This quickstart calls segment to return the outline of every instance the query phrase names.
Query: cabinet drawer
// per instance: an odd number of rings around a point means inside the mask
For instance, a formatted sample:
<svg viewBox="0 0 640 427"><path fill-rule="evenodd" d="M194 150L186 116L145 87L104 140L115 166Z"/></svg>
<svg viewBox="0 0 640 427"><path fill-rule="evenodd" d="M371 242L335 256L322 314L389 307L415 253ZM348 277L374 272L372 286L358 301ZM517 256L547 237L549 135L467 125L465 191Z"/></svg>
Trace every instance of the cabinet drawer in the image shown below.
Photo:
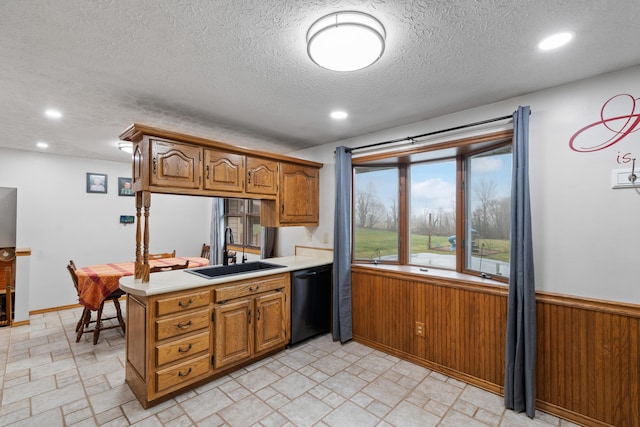
<svg viewBox="0 0 640 427"><path fill-rule="evenodd" d="M210 370L210 357L208 353L199 357L172 367L163 370L159 370L156 374L156 391L159 392L174 387L180 387L196 380L201 376L208 373Z"/></svg>
<svg viewBox="0 0 640 427"><path fill-rule="evenodd" d="M210 303L210 291L203 291L201 292L197 292L166 298L158 299L156 302L156 314L158 317L164 315L183 312L195 308L206 306Z"/></svg>
<svg viewBox="0 0 640 427"><path fill-rule="evenodd" d="M186 358L204 351L208 351L210 347L209 332L207 331L169 343L156 346L156 363L158 367L166 363L173 362L180 359Z"/></svg>
<svg viewBox="0 0 640 427"><path fill-rule="evenodd" d="M215 302L225 301L246 296L277 289L285 287L285 275L279 275L274 277L257 280L253 282L248 282L217 288L214 290Z"/></svg>
<svg viewBox="0 0 640 427"><path fill-rule="evenodd" d="M204 328L208 328L211 322L209 310L207 309L183 315L160 320L156 320L156 340L160 340L196 331Z"/></svg>

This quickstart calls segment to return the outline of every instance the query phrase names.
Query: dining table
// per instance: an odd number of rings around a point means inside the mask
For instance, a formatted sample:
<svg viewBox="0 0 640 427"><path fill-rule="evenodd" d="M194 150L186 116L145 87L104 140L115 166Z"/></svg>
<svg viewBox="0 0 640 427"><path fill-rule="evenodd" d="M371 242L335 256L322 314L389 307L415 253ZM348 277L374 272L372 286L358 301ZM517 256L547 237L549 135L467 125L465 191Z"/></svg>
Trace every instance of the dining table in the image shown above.
<svg viewBox="0 0 640 427"><path fill-rule="evenodd" d="M76 269L76 273L78 281L78 285L79 303L91 310L98 310L104 299L119 288L119 282L121 277L134 275L135 269L135 262L123 262L119 263L111 263L88 266ZM150 267L163 266L183 265L189 260L189 268L209 265L209 259L198 257L174 257L172 258L162 258L149 260Z"/></svg>

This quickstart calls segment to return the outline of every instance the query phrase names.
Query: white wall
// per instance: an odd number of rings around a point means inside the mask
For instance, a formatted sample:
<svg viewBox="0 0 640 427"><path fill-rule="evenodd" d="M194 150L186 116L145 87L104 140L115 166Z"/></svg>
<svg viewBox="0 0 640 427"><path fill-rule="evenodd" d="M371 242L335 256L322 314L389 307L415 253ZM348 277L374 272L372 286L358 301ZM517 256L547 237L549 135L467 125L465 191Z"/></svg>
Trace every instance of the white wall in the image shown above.
<svg viewBox="0 0 640 427"><path fill-rule="evenodd" d="M289 227L278 230L277 256L293 255L296 244L332 249L335 184L334 151L338 145L356 146L404 137L510 114L520 105L530 105L530 160L536 285L539 290L621 302L640 303L640 273L636 237L640 236L640 192L632 189L611 190L611 171L629 166L618 164L618 157L627 153L640 159L640 131L632 133L611 147L596 152L582 153L569 149L569 140L578 130L599 120L602 105L617 94L626 94L640 98L640 66L627 70L416 123L288 154L326 164L320 171L320 225L316 227ZM31 247L33 252L30 261L30 311L75 303L76 297L65 267L70 258L79 265L131 260L135 250L135 227L118 224L119 214L135 214L134 198L116 196L117 178L130 176L130 164L0 149L0 186L18 188L18 247ZM202 243L208 241L210 201L206 198L158 195L153 194L151 210L151 250L155 252L177 250L178 255L197 255ZM107 195L85 193L85 172L109 174L109 191ZM597 145L613 135L600 125L583 134L582 145ZM607 116L629 114L635 106L619 103L604 111ZM448 137L464 136L460 133Z"/></svg>
<svg viewBox="0 0 640 427"><path fill-rule="evenodd" d="M608 148L593 152L576 152L569 147L570 138L579 130L600 120L601 109L607 100L619 94L628 94L635 98L640 97L640 67L598 77L441 117L289 154L326 163L321 170L320 223L319 227L296 227L278 230L278 251L283 255L291 254L295 245L333 247L333 222L335 174L334 148L343 145L352 147L420 134L510 114L520 105L530 105L532 112L530 119L530 178L531 182L535 273L537 289L556 293L638 304L640 300L640 265L638 261L640 230L640 189L611 189L611 170L629 168L629 164L618 164L618 156L638 157L640 166L640 131L632 133ZM603 111L606 117L635 114L631 121L640 121L640 104L634 106L628 97L614 101ZM583 133L579 143L584 146L596 146L615 135L600 123ZM475 129L446 136L459 137L479 130ZM610 122L610 127L621 128L621 121ZM323 242L324 233L328 233L329 244ZM491 126L492 131L504 126Z"/></svg>
<svg viewBox="0 0 640 427"><path fill-rule="evenodd" d="M131 164L104 161L0 148L0 186L18 188L17 247L29 247L33 251L29 261L30 269L29 311L77 303L77 297L65 265L72 258L78 266L115 262L133 261L135 256L135 224L123 225L119 223L119 215L135 215L135 197L117 196L118 177L131 177ZM211 203L209 198L153 194L151 198L150 219L150 252L163 252L176 250L178 256L199 256L202 243L209 241ZM108 174L108 194L86 193L85 177L87 172Z"/></svg>

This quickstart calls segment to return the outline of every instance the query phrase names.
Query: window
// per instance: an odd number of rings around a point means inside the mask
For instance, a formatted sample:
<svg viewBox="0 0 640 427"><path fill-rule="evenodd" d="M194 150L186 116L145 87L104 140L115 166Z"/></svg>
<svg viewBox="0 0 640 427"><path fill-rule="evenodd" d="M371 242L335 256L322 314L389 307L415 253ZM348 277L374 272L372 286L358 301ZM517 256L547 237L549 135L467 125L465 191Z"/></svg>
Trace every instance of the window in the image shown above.
<svg viewBox="0 0 640 427"><path fill-rule="evenodd" d="M473 274L485 274L505 282L509 272L510 199L512 154L511 131L426 146L420 149L413 147L410 152L393 152L354 158L354 201L353 206L354 260L395 263L446 269Z"/></svg>
<svg viewBox="0 0 640 427"><path fill-rule="evenodd" d="M354 186L355 190L354 213L354 227L355 232L354 249L356 259L366 259L394 261L398 261L398 244L399 240L398 233L399 210L398 199L398 168L355 168Z"/></svg>
<svg viewBox="0 0 640 427"><path fill-rule="evenodd" d="M466 162L466 189L465 236L471 236L466 239L466 269L499 276L507 276L509 272L510 240L510 216L512 153L512 147L509 145L467 157Z"/></svg>
<svg viewBox="0 0 640 427"><path fill-rule="evenodd" d="M420 265L455 269L456 265L456 160L444 160L410 165L409 210L410 246L410 263Z"/></svg>
<svg viewBox="0 0 640 427"><path fill-rule="evenodd" d="M234 244L238 246L244 246L248 248L252 248L259 249L261 244L260 207L260 200L246 199L224 199L224 225L231 228L234 236Z"/></svg>

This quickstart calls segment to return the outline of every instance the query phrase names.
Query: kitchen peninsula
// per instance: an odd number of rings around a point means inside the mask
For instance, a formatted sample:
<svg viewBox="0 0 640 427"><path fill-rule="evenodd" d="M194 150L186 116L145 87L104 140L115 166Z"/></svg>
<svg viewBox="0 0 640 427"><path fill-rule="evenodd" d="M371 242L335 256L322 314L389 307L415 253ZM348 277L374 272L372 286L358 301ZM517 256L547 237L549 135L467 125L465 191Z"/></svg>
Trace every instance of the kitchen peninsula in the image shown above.
<svg viewBox="0 0 640 427"><path fill-rule="evenodd" d="M187 390L282 350L287 346L291 335L290 305L291 301L291 272L329 264L331 259L304 256L290 256L263 260L277 267L210 278L192 274L202 268L151 273L148 283L131 276L121 278L120 288L127 292L126 380L141 404L146 408Z"/></svg>

